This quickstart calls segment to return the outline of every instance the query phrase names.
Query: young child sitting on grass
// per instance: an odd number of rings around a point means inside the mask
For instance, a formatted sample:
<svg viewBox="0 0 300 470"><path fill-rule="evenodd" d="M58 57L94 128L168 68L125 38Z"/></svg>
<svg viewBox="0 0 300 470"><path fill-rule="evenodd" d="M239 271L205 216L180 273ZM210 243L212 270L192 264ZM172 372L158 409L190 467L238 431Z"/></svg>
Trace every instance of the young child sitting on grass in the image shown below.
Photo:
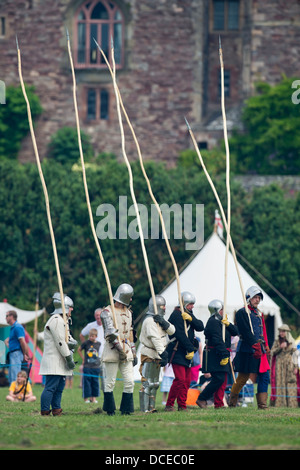
<svg viewBox="0 0 300 470"><path fill-rule="evenodd" d="M17 402L23 401L28 402L32 402L36 401L36 397L33 394L32 387L28 380L26 385L27 378L27 374L25 370L21 370L17 375L16 381L12 382L9 389L9 393L6 397L6 401ZM25 398L23 397L25 393Z"/></svg>

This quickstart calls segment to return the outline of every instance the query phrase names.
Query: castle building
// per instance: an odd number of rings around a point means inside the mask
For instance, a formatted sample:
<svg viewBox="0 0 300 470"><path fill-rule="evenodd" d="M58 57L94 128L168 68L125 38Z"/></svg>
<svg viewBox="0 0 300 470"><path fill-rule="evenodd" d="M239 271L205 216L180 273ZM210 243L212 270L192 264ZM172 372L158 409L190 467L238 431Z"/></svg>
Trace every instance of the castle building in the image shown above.
<svg viewBox="0 0 300 470"><path fill-rule="evenodd" d="M35 123L37 142L41 158L45 157L51 136L59 129L65 126L76 127L73 99L72 77L67 48L66 30L69 31L77 85L77 95L81 129L89 135L96 152L112 152L122 159L120 131L112 80L108 68L95 43L94 38L111 61L111 37L113 41L118 85L125 108L135 130L144 158L165 162L169 167L174 164L180 152L192 146L184 119L186 115L201 148L212 148L223 135L220 94L219 35L222 43L228 130L240 126L243 102L254 92L256 80L264 80L271 84L279 82L283 75L300 78L300 0L37 0L0 0L0 79L7 85L19 85L15 39L17 34L21 52L23 77L26 84L34 85L44 110ZM30 135L24 140L19 156L19 161L34 161ZM136 148L128 127L124 122L127 155L132 159L137 158Z"/></svg>

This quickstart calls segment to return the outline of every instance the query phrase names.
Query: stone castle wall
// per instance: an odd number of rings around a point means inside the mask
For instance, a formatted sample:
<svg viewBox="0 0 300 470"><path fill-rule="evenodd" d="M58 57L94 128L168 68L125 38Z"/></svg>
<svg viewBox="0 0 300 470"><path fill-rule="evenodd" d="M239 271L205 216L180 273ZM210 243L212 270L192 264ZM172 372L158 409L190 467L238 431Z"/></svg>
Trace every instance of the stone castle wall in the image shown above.
<svg viewBox="0 0 300 470"><path fill-rule="evenodd" d="M218 33L211 29L212 0L115 0L125 17L125 61L123 69L118 71L117 78L125 107L136 132L144 158L165 162L169 166L173 165L181 151L193 147L184 120L185 115L193 127L197 140L213 145L222 137L222 129L211 124L220 117L221 111L218 89L219 72ZM45 156L51 135L64 126L75 126L71 73L67 51L66 26L70 33L74 54L74 13L83 2L79 0L0 0L0 17L4 17L6 22L6 35L0 38L0 78L8 85L19 85L15 39L17 33L21 51L24 83L34 85L44 111L35 124L37 141L41 159ZM279 0L241 0L241 26L238 32L221 32L225 66L231 70L231 96L226 99L226 110L233 119L232 125L239 124L239 114L245 98L253 93L255 80L262 79L275 84L283 74L300 77L299 42L300 6L297 0L286 2ZM107 70L76 70L77 94L82 130L89 134L96 152L112 152L122 159L120 130L111 78ZM110 94L110 115L108 120L90 123L86 119L85 91L87 86L105 85ZM19 157L20 161L34 161L30 135L24 140ZM132 160L138 157L128 126L124 124L127 154Z"/></svg>

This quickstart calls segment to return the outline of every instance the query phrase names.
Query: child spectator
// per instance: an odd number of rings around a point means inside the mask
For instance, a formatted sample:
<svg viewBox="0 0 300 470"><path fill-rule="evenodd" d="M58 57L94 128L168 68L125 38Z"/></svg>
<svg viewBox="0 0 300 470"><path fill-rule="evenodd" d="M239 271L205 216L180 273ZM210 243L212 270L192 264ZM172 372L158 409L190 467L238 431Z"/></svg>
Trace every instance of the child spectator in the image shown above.
<svg viewBox="0 0 300 470"><path fill-rule="evenodd" d="M97 403L96 399L100 394L99 380L100 370L100 361L99 352L101 344L97 339L97 329L92 328L89 333L88 340L84 341L78 349L78 353L83 361L83 385L82 389L83 397L86 403L92 402L93 403ZM84 358L82 352L82 351L84 351Z"/></svg>
<svg viewBox="0 0 300 470"><path fill-rule="evenodd" d="M172 366L171 364L167 364L164 368L164 372L160 390L163 393L162 402L163 405L166 405L167 400L170 389L174 379L175 378Z"/></svg>
<svg viewBox="0 0 300 470"><path fill-rule="evenodd" d="M32 388L30 384L27 380L27 375L26 371L22 370L17 374L17 381L12 382L9 389L9 395L6 396L6 401L17 402L23 401L28 402L32 402L36 401L36 397L33 394Z"/></svg>

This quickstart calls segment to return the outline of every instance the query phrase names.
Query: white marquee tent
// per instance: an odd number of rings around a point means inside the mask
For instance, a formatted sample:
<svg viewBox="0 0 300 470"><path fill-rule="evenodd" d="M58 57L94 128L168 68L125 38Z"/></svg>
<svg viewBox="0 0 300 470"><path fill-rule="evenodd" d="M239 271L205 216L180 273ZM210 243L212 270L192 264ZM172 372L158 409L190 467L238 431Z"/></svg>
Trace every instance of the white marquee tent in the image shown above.
<svg viewBox="0 0 300 470"><path fill-rule="evenodd" d="M6 302L0 302L0 327L3 326L8 326L8 325L6 321L6 312L10 310L13 310L17 312L18 317L17 319L19 323L24 324L25 324L33 320L34 320L36 315L39 317L44 311L44 309L37 310L37 313L35 310L31 311L29 311L23 310L12 305Z"/></svg>
<svg viewBox="0 0 300 470"><path fill-rule="evenodd" d="M226 245L217 233L213 232L199 252L194 255L180 272L180 282L181 292L188 291L194 294L196 298L196 302L194 306L193 312L197 318L201 319L205 325L209 317L208 305L211 300L216 299L224 300L224 282ZM227 298L227 306L226 310L229 321L233 322L234 318L234 312L244 306L240 285L233 257L229 251L228 260L228 275ZM278 327L283 323L281 317L279 306L274 302L266 292L262 288L263 296L263 301L259 304L259 308L264 314L274 316L274 336L276 336ZM159 293L166 299L166 310L165 319L167 319L179 303L177 285L175 277L164 290ZM250 286L256 285L260 287L238 262L239 272L242 280L242 284L245 292ZM134 368L135 380L140 380L139 365ZM205 339L203 332L196 335L200 337L203 347ZM138 360L140 364L139 354L140 346L138 349Z"/></svg>
<svg viewBox="0 0 300 470"><path fill-rule="evenodd" d="M224 300L224 288L225 256L226 246L217 233L213 232L202 248L188 263L182 270L180 274L180 283L181 291L188 291L194 294L196 298L196 302L193 310L194 314L206 324L209 317L209 312L207 307L210 301L214 299ZM232 322L236 310L244 306L240 285L233 257L229 251L228 260L227 305L226 312L230 321ZM274 316L274 327L276 331L282 322L279 306L275 303L267 293L262 290L263 294L263 300L258 307L264 314ZM160 293L166 300L167 305L165 318L167 319L172 312L175 306L178 305L178 292L176 278ZM258 285L241 265L238 262L238 265L244 291L251 286Z"/></svg>

